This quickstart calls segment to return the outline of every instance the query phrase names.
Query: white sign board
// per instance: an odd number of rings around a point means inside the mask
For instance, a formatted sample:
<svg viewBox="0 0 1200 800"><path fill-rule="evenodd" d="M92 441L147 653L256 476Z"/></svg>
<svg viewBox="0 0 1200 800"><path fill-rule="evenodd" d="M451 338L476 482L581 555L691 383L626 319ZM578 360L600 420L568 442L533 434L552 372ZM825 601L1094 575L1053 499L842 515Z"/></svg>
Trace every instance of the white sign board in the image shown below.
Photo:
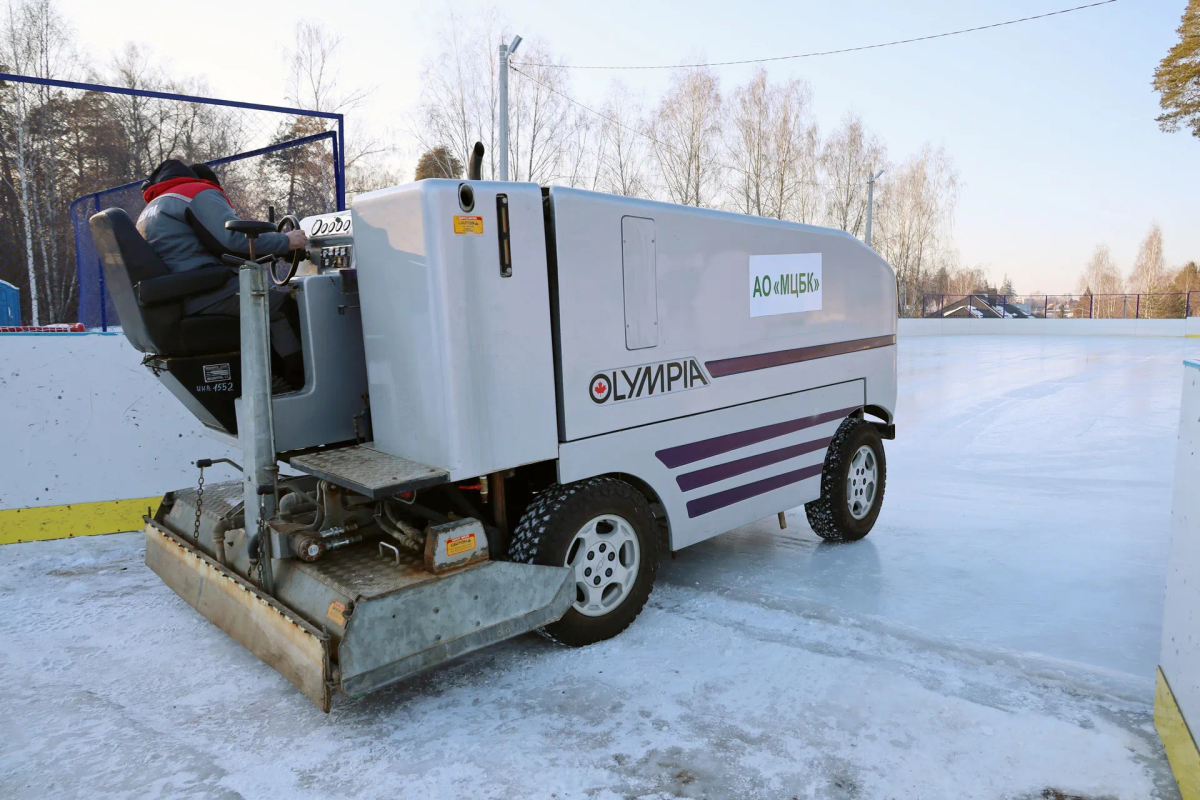
<svg viewBox="0 0 1200 800"><path fill-rule="evenodd" d="M820 310L822 306L822 257L820 253L757 255L749 256L749 282L750 316L754 317Z"/></svg>

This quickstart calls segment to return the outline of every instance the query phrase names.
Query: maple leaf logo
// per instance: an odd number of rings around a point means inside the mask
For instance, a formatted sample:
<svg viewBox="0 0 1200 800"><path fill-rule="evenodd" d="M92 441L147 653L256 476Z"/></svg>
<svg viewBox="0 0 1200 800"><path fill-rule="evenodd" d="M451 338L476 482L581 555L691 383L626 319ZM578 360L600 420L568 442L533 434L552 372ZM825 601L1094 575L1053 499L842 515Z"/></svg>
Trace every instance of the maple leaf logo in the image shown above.
<svg viewBox="0 0 1200 800"><path fill-rule="evenodd" d="M607 388L606 384L602 381L597 383L595 387L595 391L597 395L602 395L606 392Z"/></svg>

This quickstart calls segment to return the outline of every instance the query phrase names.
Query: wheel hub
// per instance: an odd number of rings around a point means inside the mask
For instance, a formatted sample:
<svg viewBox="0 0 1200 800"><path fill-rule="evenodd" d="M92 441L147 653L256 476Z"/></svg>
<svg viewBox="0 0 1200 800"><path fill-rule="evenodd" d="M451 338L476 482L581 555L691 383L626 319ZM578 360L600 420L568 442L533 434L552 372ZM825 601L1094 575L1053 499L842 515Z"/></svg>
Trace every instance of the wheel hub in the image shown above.
<svg viewBox="0 0 1200 800"><path fill-rule="evenodd" d="M849 512L856 519L863 519L870 512L875 499L878 480L878 466L874 450L868 445L863 445L855 453L850 463L847 483L846 496Z"/></svg>
<svg viewBox="0 0 1200 800"><path fill-rule="evenodd" d="M602 616L617 607L631 591L636 580L640 565L640 550L635 532L629 522L617 515L602 515L591 520L578 531L568 549L564 566L574 569L576 582L576 601L573 607L580 613L587 616Z"/></svg>

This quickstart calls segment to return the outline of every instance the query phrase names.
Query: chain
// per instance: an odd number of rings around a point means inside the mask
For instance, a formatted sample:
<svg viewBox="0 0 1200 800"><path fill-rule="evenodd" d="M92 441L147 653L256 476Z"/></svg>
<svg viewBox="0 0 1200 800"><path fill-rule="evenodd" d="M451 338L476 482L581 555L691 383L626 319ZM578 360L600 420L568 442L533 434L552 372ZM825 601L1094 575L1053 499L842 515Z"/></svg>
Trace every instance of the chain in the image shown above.
<svg viewBox="0 0 1200 800"><path fill-rule="evenodd" d="M199 547L199 537L204 489L203 491L204 481L204 468L199 466L199 472L194 528L194 538L197 549Z"/></svg>

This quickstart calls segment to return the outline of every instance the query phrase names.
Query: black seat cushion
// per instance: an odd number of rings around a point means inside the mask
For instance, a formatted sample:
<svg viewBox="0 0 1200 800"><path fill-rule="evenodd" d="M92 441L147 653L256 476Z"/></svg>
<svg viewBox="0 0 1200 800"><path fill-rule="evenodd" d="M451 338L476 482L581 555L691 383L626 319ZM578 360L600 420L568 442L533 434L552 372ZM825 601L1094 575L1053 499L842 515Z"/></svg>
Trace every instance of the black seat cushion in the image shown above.
<svg viewBox="0 0 1200 800"><path fill-rule="evenodd" d="M173 275L136 228L124 209L112 208L93 215L89 221L95 246L100 255L107 287L112 297L124 334L134 348L144 353L166 356L201 355L239 350L239 318L235 316L203 315L184 317L182 300L170 301L172 292L157 292L162 297L146 297L152 304L145 305L139 301L138 285L147 281L146 288L178 283L193 283L202 276ZM228 279L226 267L215 269L213 281L201 280L189 290L208 291Z"/></svg>
<svg viewBox="0 0 1200 800"><path fill-rule="evenodd" d="M216 315L196 315L183 318L180 322L178 344L172 355L199 355L238 351L240 347L240 320L238 316Z"/></svg>
<svg viewBox="0 0 1200 800"><path fill-rule="evenodd" d="M107 288L112 298L125 336L136 349L144 353L169 354L182 312L182 303L178 302L143 309L138 302L135 287L141 281L171 275L170 271L137 230L132 221L123 209L111 208L92 216L89 221L94 244L100 256Z"/></svg>

